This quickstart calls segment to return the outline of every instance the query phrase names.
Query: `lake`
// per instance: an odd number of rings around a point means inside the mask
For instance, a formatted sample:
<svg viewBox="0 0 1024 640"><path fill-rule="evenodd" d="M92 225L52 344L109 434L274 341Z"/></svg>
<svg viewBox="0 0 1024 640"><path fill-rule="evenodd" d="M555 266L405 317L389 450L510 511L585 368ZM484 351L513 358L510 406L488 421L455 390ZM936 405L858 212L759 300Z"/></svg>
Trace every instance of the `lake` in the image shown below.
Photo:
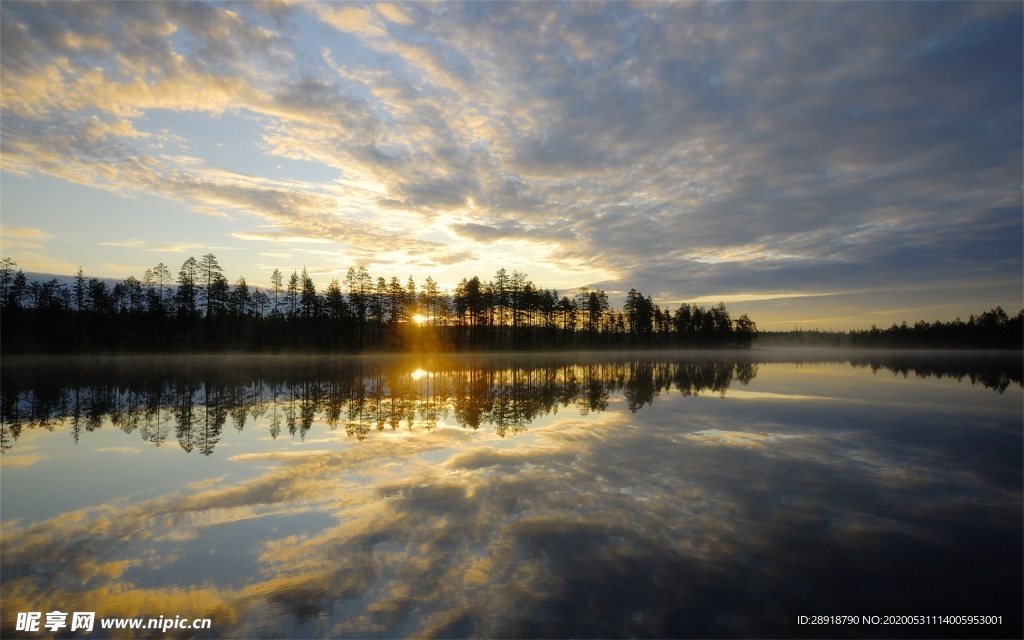
<svg viewBox="0 0 1024 640"><path fill-rule="evenodd" d="M1024 392L1021 354L755 350L747 352L461 356L4 358L0 474L2 636L299 638L332 637L1021 637L1024 498ZM163 630L101 629L101 619L157 619ZM210 628L185 630L180 624L204 619ZM73 612L94 612L92 631Z"/></svg>

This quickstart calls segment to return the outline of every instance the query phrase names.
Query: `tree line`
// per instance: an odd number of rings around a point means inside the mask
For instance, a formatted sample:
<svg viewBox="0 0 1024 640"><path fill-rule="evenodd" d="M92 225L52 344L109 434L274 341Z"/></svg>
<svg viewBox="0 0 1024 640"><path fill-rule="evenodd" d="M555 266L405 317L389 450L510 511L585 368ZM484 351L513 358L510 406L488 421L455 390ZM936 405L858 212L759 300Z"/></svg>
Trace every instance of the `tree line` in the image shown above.
<svg viewBox="0 0 1024 640"><path fill-rule="evenodd" d="M411 275L406 282L372 276L365 267L350 268L342 282L334 278L323 291L318 290L305 268L287 277L275 268L267 288L251 286L243 276L230 285L214 253L186 259L175 276L163 262L147 270L141 280L133 276L112 284L78 271L70 285L55 279L31 282L9 257L0 263L0 344L5 352L170 351L377 351L516 350L653 347L750 347L757 335L756 324L745 315L733 319L723 303L710 308L685 303L673 312L632 288L621 310L611 308L606 291L581 287L566 295L534 285L523 272L499 269L492 279L464 278L451 293L428 276L420 287Z"/></svg>
<svg viewBox="0 0 1024 640"><path fill-rule="evenodd" d="M806 346L852 348L921 349L967 348L978 349L1024 349L1024 309L1011 317L999 305L978 315L971 314L966 322L959 317L952 321L918 321L911 325L904 321L898 325L894 323L885 330L873 325L868 330L830 331L796 329L792 331L769 331L759 333L759 345L771 347Z"/></svg>

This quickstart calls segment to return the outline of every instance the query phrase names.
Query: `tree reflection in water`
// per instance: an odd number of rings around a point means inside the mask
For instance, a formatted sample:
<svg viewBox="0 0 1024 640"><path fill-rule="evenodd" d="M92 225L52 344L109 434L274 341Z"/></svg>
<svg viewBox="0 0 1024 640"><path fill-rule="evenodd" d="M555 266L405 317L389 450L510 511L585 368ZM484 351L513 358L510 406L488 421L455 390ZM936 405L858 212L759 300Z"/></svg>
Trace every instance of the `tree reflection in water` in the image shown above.
<svg viewBox="0 0 1024 640"><path fill-rule="evenodd" d="M97 611L97 617L186 616L211 618L220 637L791 637L787 611L958 611L1004 615L1008 626L984 632L1021 638L1021 459L1019 354L873 354L849 351L798 355L750 352L435 357L224 357L3 360L2 401L6 457L2 459L4 523L1 571L5 611ZM12 615L0 621L0 636L15 637ZM903 377L953 378L923 382Z"/></svg>
<svg viewBox="0 0 1024 640"><path fill-rule="evenodd" d="M229 421L240 432L250 420L266 420L271 438L280 437L284 426L291 437L303 439L318 421L362 441L375 431L422 428L429 431L450 418L464 428L492 427L502 437L520 434L537 418L571 406L582 414L605 411L612 395L621 395L634 414L663 393L725 395L734 381L745 385L756 376L759 362L799 361L808 363L837 362L918 377L953 377L1003 392L1011 383L1022 385L1020 357L952 357L948 355L833 353L827 356L775 357L758 354L674 352L637 355L611 354L506 357L472 356L407 359L403 357L226 356L5 359L0 396L0 448L10 451L24 429L68 427L76 444L83 433L99 429L106 423L161 447L173 437L184 451L211 455Z"/></svg>

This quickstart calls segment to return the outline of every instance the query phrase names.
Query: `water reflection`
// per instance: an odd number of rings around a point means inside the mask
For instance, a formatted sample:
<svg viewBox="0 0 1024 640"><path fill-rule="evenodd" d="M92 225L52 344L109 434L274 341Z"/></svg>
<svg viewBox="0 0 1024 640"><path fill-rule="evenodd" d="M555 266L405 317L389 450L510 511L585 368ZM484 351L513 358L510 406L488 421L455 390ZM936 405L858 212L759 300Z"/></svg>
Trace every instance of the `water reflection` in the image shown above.
<svg viewBox="0 0 1024 640"><path fill-rule="evenodd" d="M472 358L463 360L252 358L224 367L217 359L64 361L59 378L39 367L4 371L5 403L16 407L20 438L2 462L3 521L0 569L4 601L0 635L15 638L13 614L20 611L96 611L102 617L178 615L213 619L213 637L790 637L788 610L922 610L1001 614L1010 622L996 636L1021 637L1022 469L1021 397L1019 364L984 357L969 363L866 361L812 357L682 357L677 354L647 358ZM159 444L125 457L122 430ZM905 628L882 636L941 637L946 634ZM53 456L36 464L9 465L34 451ZM62 430L80 424L77 445Z"/></svg>
<svg viewBox="0 0 1024 640"><path fill-rule="evenodd" d="M211 455L229 423L240 433L250 420L265 420L271 438L285 434L302 440L317 421L361 441L374 431L421 428L429 430L451 417L457 425L473 429L491 425L499 436L520 434L537 418L570 406L583 413L604 411L612 394L621 394L633 413L670 390L686 396L710 392L724 397L733 382L746 385L757 375L758 363L781 361L779 356L702 354L698 357L676 353L642 359L575 356L571 358L437 358L429 361L387 358L237 357L62 359L5 361L0 395L0 451L9 451L25 429L52 429L66 424L74 441L106 424L158 446L175 440L183 451ZM1022 385L1021 361L1014 357L951 357L947 354L811 356L780 358L810 364L835 362L923 378L952 378L1004 392L1011 384Z"/></svg>

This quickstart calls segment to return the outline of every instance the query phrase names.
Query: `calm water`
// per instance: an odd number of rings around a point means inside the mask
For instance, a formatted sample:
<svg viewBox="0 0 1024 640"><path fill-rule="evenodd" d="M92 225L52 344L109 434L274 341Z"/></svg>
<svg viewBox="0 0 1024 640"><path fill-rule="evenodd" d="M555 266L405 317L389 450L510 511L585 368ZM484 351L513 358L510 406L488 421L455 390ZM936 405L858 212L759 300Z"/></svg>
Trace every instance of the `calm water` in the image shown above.
<svg viewBox="0 0 1024 640"><path fill-rule="evenodd" d="M548 357L366 358L241 357L70 359L3 362L1 479L3 637L46 637L50 632L17 632L17 612L95 611L97 617L211 618L209 631L139 632L152 637L688 637L1021 635L1024 402L1020 356L753 352L748 354L597 355ZM792 613L883 612L1001 614L1005 625L997 629L794 628ZM131 632L95 630L69 637L127 637Z"/></svg>

